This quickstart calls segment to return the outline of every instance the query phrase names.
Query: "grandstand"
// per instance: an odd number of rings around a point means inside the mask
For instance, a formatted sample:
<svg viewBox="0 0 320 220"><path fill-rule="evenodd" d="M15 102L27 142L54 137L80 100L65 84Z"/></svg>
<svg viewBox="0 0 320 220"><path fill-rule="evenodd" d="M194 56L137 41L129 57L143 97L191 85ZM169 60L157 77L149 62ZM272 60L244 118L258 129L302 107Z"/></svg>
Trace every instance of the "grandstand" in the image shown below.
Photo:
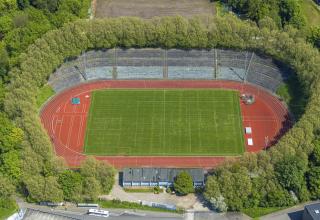
<svg viewBox="0 0 320 220"><path fill-rule="evenodd" d="M156 48L130 49L113 48L105 50L93 50L82 54L77 58L67 62L60 66L49 78L49 83L54 89L57 92L69 87L88 80L109 79L186 79L230 80L251 83L262 87L274 93L287 76L275 63L271 58L259 55L253 52L245 51L238 51L222 49L200 50L190 50L170 49L168 50Z"/></svg>

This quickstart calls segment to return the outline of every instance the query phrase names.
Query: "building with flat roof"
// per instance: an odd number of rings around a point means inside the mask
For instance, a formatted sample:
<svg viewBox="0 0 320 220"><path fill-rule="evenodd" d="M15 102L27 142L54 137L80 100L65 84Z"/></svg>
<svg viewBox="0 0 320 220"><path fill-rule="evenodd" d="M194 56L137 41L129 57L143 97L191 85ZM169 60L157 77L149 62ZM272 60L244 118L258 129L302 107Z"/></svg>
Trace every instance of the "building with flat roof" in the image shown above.
<svg viewBox="0 0 320 220"><path fill-rule="evenodd" d="M199 168L190 168L186 169L176 168L123 168L122 187L144 187L163 186L165 187L172 186L175 178L180 172L185 171L189 173L193 180L194 187L204 186L204 170Z"/></svg>
<svg viewBox="0 0 320 220"><path fill-rule="evenodd" d="M304 209L303 218L301 219L306 220L320 220L320 203L318 203L314 204L306 205Z"/></svg>

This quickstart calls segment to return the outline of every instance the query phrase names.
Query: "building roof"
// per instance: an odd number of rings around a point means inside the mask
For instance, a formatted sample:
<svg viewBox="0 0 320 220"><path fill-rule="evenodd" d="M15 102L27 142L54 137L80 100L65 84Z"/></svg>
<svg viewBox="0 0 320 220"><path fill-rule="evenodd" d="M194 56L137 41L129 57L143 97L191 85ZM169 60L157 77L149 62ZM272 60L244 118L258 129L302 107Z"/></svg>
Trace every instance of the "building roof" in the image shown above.
<svg viewBox="0 0 320 220"><path fill-rule="evenodd" d="M307 205L306 204L305 209L310 215L313 219L320 219L320 203L315 203L317 204L313 204Z"/></svg>
<svg viewBox="0 0 320 220"><path fill-rule="evenodd" d="M203 169L197 168L179 169L181 168L124 168L123 171L123 181L126 182L173 182L175 177L181 172L184 171L188 172L191 176L194 182L203 182L204 180L204 173Z"/></svg>

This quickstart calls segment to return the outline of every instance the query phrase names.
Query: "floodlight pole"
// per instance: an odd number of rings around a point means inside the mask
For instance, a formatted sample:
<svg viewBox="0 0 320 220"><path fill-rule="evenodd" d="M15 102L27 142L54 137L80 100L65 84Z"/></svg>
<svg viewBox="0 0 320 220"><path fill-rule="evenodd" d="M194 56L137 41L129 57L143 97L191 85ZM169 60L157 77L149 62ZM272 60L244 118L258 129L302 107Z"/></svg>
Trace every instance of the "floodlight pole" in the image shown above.
<svg viewBox="0 0 320 220"><path fill-rule="evenodd" d="M247 75L251 65L253 57L254 57L254 52L252 52L249 62L247 68L245 72L244 81L245 84L247 80Z"/></svg>

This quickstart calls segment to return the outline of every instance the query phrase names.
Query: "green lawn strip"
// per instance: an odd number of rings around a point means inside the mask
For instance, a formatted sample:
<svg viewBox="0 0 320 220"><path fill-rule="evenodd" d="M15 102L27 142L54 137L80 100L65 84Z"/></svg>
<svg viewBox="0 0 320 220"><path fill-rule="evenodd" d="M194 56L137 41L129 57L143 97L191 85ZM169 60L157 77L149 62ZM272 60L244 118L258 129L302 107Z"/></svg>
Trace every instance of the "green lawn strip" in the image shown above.
<svg viewBox="0 0 320 220"><path fill-rule="evenodd" d="M0 219L5 219L10 216L16 212L17 212L18 208L18 207L14 200L13 202L12 200L8 201L3 200L1 201L0 202L1 205L0 210ZM6 202L5 203L5 204L2 203Z"/></svg>
<svg viewBox="0 0 320 220"><path fill-rule="evenodd" d="M235 91L215 89L191 89L185 90L177 89L165 90L161 89L157 90L138 90L134 89L128 90L117 89L103 90L93 92L87 125L85 141L85 153L93 155L108 155L147 156L151 155L158 156L205 156L209 155L214 156L240 156L244 151L244 145L242 124L238 93Z"/></svg>
<svg viewBox="0 0 320 220"><path fill-rule="evenodd" d="M0 219L5 219L7 218L16 212L17 210L16 208L12 209L0 208Z"/></svg>
<svg viewBox="0 0 320 220"><path fill-rule="evenodd" d="M281 210L288 208L286 207L257 207L253 208L250 208L241 210L241 212L242 212L247 215L253 218L258 218L265 215Z"/></svg>
<svg viewBox="0 0 320 220"><path fill-rule="evenodd" d="M37 96L36 102L39 109L51 96L53 96L55 94L54 90L48 85L46 85L41 88L40 88L39 92Z"/></svg>
<svg viewBox="0 0 320 220"><path fill-rule="evenodd" d="M104 201L99 201L99 204L101 208L106 208L125 209L134 209L150 211L165 212L182 214L184 211L183 209L171 210L166 209L162 208L152 207L144 205L142 205L138 203L124 201L116 200L102 200Z"/></svg>
<svg viewBox="0 0 320 220"><path fill-rule="evenodd" d="M311 0L302 0L302 10L307 19L307 25L310 26L318 26L320 23L320 11L317 7L315 3Z"/></svg>

